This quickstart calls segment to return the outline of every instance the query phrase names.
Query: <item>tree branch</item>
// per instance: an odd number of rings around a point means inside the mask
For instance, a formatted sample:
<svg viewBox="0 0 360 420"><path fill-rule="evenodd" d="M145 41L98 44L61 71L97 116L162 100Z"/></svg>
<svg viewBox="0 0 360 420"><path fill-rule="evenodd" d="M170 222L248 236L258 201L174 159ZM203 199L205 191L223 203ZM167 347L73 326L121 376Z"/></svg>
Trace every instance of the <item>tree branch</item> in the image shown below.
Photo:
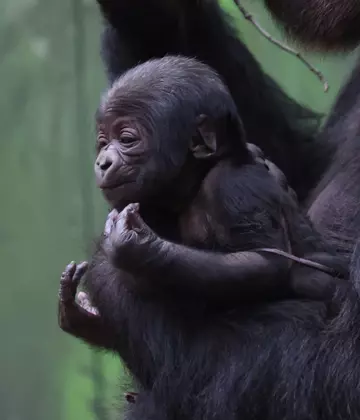
<svg viewBox="0 0 360 420"><path fill-rule="evenodd" d="M247 20L270 42L289 54L293 55L297 58L322 82L325 92L328 92L329 88L329 84L322 73L304 58L299 52L292 48L275 39L264 29L261 26L247 10L240 4L240 0L233 0L235 4L246 20Z"/></svg>

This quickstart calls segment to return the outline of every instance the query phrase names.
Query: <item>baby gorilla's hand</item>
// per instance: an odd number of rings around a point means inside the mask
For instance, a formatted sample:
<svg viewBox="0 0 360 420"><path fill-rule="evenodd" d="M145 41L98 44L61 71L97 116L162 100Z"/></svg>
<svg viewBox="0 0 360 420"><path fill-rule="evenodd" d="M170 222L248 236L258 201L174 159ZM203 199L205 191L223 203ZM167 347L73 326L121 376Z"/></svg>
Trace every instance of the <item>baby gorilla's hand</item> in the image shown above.
<svg viewBox="0 0 360 420"><path fill-rule="evenodd" d="M77 292L80 281L85 274L88 268L87 262L84 262L78 265L73 262L67 266L62 274L60 284L58 310L58 320L60 328L64 331L77 337L83 337L83 332L90 329L96 317L99 317L98 309L91 305L88 295L84 292Z"/></svg>
<svg viewBox="0 0 360 420"><path fill-rule="evenodd" d="M144 221L139 213L139 204L130 204L119 214L115 209L110 213L106 222L104 234L105 234L104 249L108 256L117 267L134 272L152 262L154 258L157 258L161 250L163 241L158 237Z"/></svg>

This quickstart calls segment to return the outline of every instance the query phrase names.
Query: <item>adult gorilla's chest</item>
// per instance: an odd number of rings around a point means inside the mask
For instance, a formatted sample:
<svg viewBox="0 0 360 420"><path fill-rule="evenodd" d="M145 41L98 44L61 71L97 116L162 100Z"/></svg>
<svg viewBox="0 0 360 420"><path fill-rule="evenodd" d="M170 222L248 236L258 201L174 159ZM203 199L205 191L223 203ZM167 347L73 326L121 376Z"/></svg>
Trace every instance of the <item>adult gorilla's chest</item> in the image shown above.
<svg viewBox="0 0 360 420"><path fill-rule="evenodd" d="M304 395L316 395L316 387L321 386L321 373L318 369L317 360L321 347L321 334L323 327L324 308L321 304L285 301L268 305L251 306L227 311L209 312L203 311L203 317L199 316L200 311L189 313L189 307L182 307L185 312L172 319L170 314L164 307L164 316L171 320L168 332L164 337L164 346L173 350L171 367L164 361L158 367L154 380L156 386L141 392L134 408L133 418L140 418L138 414L145 408L153 407L158 418L224 419L228 420L249 419L297 419L316 418L316 408L312 403L312 398L300 398ZM313 378L305 386L303 380L304 376ZM166 375L167 381L160 380ZM174 383L178 392L174 393ZM177 334L173 333L177 327Z"/></svg>

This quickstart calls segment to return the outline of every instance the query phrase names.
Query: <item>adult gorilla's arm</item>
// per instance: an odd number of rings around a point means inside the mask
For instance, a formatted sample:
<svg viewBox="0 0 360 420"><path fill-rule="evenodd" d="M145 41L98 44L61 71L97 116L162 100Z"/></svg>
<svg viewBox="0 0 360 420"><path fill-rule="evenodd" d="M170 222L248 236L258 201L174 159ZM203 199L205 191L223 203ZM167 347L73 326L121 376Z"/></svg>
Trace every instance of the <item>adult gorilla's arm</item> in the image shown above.
<svg viewBox="0 0 360 420"><path fill-rule="evenodd" d="M197 58L214 68L222 77L228 86L237 106L247 134L248 140L259 145L270 159L283 170L290 184L296 192L301 202L315 185L327 165L328 157L323 158L325 146L314 142L313 133L317 126L317 118L308 110L301 107L284 94L274 81L264 74L259 65L243 43L238 39L237 34L215 0L181 0L97 0L106 22L102 45L102 54L108 73L110 83L131 67L154 57L161 57L168 54L178 54Z"/></svg>
<svg viewBox="0 0 360 420"><path fill-rule="evenodd" d="M288 33L308 46L324 50L342 50L355 47L360 41L360 2L357 0L344 0L340 1L328 0L265 0L265 3L278 21L280 22Z"/></svg>
<svg viewBox="0 0 360 420"><path fill-rule="evenodd" d="M310 201L308 213L317 230L343 255L350 259L356 242L360 235L360 137L360 60L350 78L342 90L321 135L333 144L338 145L338 149L330 167L314 192Z"/></svg>

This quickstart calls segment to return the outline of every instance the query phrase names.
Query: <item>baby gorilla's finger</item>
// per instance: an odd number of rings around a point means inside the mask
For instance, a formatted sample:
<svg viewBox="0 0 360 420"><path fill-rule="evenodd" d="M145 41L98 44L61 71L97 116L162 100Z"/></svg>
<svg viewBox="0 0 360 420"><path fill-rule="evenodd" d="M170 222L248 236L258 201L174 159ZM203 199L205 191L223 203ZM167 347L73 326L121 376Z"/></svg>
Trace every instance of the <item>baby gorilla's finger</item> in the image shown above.
<svg viewBox="0 0 360 420"><path fill-rule="evenodd" d="M112 228L114 224L113 220L108 218L106 221L104 230L104 234L105 236L109 236L109 235L112 230Z"/></svg>
<svg viewBox="0 0 360 420"><path fill-rule="evenodd" d="M110 232L111 232L115 224L116 220L118 216L118 211L115 209L113 209L108 215L107 219L106 220L104 231L104 235L107 236L109 236Z"/></svg>
<svg viewBox="0 0 360 420"><path fill-rule="evenodd" d="M137 208L134 207L128 214L127 219L128 217L128 224L130 225L131 229L137 232L141 231L142 230L146 227L145 223L140 215L139 210L138 212L139 207Z"/></svg>
<svg viewBox="0 0 360 420"><path fill-rule="evenodd" d="M138 203L132 203L127 206L127 210L133 212L139 212L140 208L140 204Z"/></svg>
<svg viewBox="0 0 360 420"><path fill-rule="evenodd" d="M76 268L76 264L74 261L67 265L61 276L62 279L69 279L71 280L75 272Z"/></svg>
<svg viewBox="0 0 360 420"><path fill-rule="evenodd" d="M88 263L85 261L77 265L72 281L77 285L78 285L81 279L84 275L86 272L88 268Z"/></svg>
<svg viewBox="0 0 360 420"><path fill-rule="evenodd" d="M66 303L72 302L75 298L76 294L77 285L73 283L73 277L77 267L75 262L71 262L66 268L61 277L60 284L59 294L59 298L61 302Z"/></svg>
<svg viewBox="0 0 360 420"><path fill-rule="evenodd" d="M118 233L119 231L123 232L126 231L133 230L132 219L132 215L139 210L139 205L137 204L132 203L132 204L127 205L117 218L117 226L116 226Z"/></svg>
<svg viewBox="0 0 360 420"><path fill-rule="evenodd" d="M76 297L76 300L80 307L81 306L83 309L85 305L90 303L90 299L88 297L87 293L83 292L79 292Z"/></svg>
<svg viewBox="0 0 360 420"><path fill-rule="evenodd" d="M79 305L79 306L87 312L93 315L98 316L99 316L99 312L98 312L97 308L92 305L91 301L88 296L85 292L79 292L76 298Z"/></svg>

